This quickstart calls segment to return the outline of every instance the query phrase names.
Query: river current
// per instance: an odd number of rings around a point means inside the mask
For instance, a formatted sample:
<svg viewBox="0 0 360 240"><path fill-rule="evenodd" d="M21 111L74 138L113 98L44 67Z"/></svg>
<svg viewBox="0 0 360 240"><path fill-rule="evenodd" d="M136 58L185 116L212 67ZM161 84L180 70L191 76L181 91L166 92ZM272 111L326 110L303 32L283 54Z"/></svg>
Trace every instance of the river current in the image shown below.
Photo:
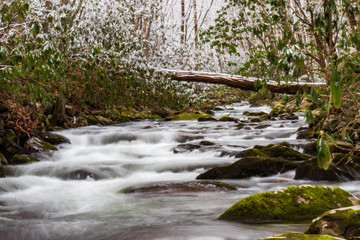
<svg viewBox="0 0 360 240"><path fill-rule="evenodd" d="M217 217L238 200L255 193L273 190L293 185L314 184L310 181L293 181L294 171L265 178L253 177L248 179L225 181L236 186L236 191L221 192L138 193L134 194L124 193L126 189L137 187L152 183L193 181L201 173L213 166L226 165L237 161L233 157L222 156L222 152L240 151L258 145L287 142L294 148L301 151L306 141L296 139L298 128L306 125L301 115L299 120L280 120L269 122L247 124L245 128L237 129L235 122L161 121L139 121L110 126L92 126L55 132L70 139L71 144L61 144L58 151L36 154L41 162L7 167L8 177L0 179L0 240L143 240L147 239L172 240L188 239L193 240L225 240L246 239L251 240L291 231L303 232L309 224L303 222L287 224L274 223L270 224L246 224L218 221ZM246 102L231 104L223 111L216 112L216 118L227 115L244 120L248 118L241 113L245 111L257 112L261 111L270 112L270 107L252 107ZM173 153L175 148L184 142L197 144L201 141L209 141L216 144L188 152ZM336 185L359 196L358 182L336 183L321 182L317 185Z"/></svg>

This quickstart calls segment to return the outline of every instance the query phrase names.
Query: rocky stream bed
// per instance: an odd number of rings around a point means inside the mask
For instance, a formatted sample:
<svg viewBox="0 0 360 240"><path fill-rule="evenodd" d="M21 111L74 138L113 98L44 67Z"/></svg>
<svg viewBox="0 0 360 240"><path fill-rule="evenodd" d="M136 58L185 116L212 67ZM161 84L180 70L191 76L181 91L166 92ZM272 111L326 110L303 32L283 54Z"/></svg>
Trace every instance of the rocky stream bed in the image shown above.
<svg viewBox="0 0 360 240"><path fill-rule="evenodd" d="M223 239L260 239L287 232L294 232L314 234L325 234L350 239L359 232L359 226L348 221L348 212L355 220L359 211L357 207L341 209L340 217L335 216L336 221L329 221L332 209L357 205L359 193L356 168L341 169L337 167L324 172L316 167L314 156L314 146L309 140L298 137L307 126L302 113L280 115L275 118L270 115L271 107L252 106L245 101L217 109L212 116L202 114L193 120L180 120L180 116L159 120L146 120L107 126L93 126L64 130L55 132L66 139L61 145L51 134L40 137L56 145L56 149L42 144L40 139L32 139L29 145L39 147L31 156L13 156L11 165L4 166L5 178L0 178L0 240L85 239L93 240L174 239L214 240ZM319 235L311 235L288 234L268 239L336 239ZM347 221L346 229L340 224L334 225L339 230L323 227L325 223L330 224L338 223L341 217ZM311 227L311 220L324 213ZM330 186L330 188L309 187L304 185ZM288 201L276 201L276 196ZM290 197L291 192L295 192L295 198ZM308 208L314 202L314 210ZM295 189L289 186L301 186Z"/></svg>

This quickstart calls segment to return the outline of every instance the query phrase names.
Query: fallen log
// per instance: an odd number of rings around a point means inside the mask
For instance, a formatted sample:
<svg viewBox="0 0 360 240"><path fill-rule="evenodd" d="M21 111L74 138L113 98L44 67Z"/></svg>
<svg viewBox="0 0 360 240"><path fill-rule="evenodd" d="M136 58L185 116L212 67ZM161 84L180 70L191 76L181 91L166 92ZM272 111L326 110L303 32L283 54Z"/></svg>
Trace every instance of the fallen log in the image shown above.
<svg viewBox="0 0 360 240"><path fill-rule="evenodd" d="M163 69L159 71L165 74L170 75L172 80L180 81L193 82L198 82L214 84L221 84L240 89L245 90L257 91L254 84L257 78L248 78L236 75L225 74L221 73L216 73L193 71L187 71L173 70ZM328 85L325 83L297 82L291 82L278 84L277 82L273 81L267 81L267 87L271 92L276 93L296 94L298 91L303 92L305 85L309 88L316 87L325 87Z"/></svg>

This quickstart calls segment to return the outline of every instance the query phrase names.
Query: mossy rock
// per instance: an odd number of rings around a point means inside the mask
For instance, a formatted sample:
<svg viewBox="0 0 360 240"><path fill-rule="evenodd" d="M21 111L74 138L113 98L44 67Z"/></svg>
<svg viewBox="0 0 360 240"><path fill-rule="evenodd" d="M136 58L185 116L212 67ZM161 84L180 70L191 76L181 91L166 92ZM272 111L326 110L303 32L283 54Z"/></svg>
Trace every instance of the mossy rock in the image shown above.
<svg viewBox="0 0 360 240"><path fill-rule="evenodd" d="M318 218L314 220L309 228L305 233L314 234L324 234L337 237L341 237L347 239L360 239L360 206L353 206L349 207L331 210L322 214Z"/></svg>
<svg viewBox="0 0 360 240"><path fill-rule="evenodd" d="M286 160L291 160L298 161L309 160L310 156L304 154L294 150L289 147L282 145L278 145L270 144L266 146L255 145L253 148L242 151L235 155L236 158L244 157L257 156L269 157L278 158L278 157L282 158Z"/></svg>
<svg viewBox="0 0 360 240"><path fill-rule="evenodd" d="M40 133L39 136L40 137L45 141L51 144L56 145L66 143L70 143L70 141L69 139L65 137L54 133L44 132L45 133Z"/></svg>
<svg viewBox="0 0 360 240"><path fill-rule="evenodd" d="M212 117L212 115L204 113L181 113L179 114L173 115L169 117L165 118L168 120L176 121L187 120L196 120L200 118L206 118Z"/></svg>
<svg viewBox="0 0 360 240"><path fill-rule="evenodd" d="M238 189L231 185L225 183L214 181L191 181L189 182L174 182L154 183L139 187L125 189L123 192L128 193L157 193L155 194L164 193L171 193L194 192L205 192L228 191L233 191Z"/></svg>
<svg viewBox="0 0 360 240"><path fill-rule="evenodd" d="M248 116L260 116L268 114L267 113L262 111L258 112L253 112L245 111L244 110L243 115Z"/></svg>
<svg viewBox="0 0 360 240"><path fill-rule="evenodd" d="M327 187L311 185L305 185L301 186L295 186L286 188L276 191L272 191L255 194L240 200L219 217L220 220L225 220L251 223L293 220L300 220L311 219L318 216L326 211L337 208L358 205L360 204L360 200L348 192L336 187Z"/></svg>
<svg viewBox="0 0 360 240"><path fill-rule="evenodd" d="M228 116L224 116L222 117L217 121L228 122L238 122L239 120L239 119L232 117Z"/></svg>
<svg viewBox="0 0 360 240"><path fill-rule="evenodd" d="M221 167L215 167L199 175L196 179L241 179L256 176L264 177L273 175L279 173L283 173L292 170L296 169L299 163L295 161L285 160L281 158L259 157L246 157L241 159L230 165Z"/></svg>
<svg viewBox="0 0 360 240"><path fill-rule="evenodd" d="M84 117L87 121L89 125L95 125L99 124L104 125L109 125L113 122L109 119L99 115L95 116L91 115L85 115Z"/></svg>
<svg viewBox="0 0 360 240"><path fill-rule="evenodd" d="M41 161L36 158L28 156L23 155L15 154L12 159L11 158L10 164L15 164L13 165L20 164L24 164L36 162L37 162Z"/></svg>
<svg viewBox="0 0 360 240"><path fill-rule="evenodd" d="M285 233L278 235L261 239L259 240L338 240L342 238L338 238L324 235L304 234L299 233L295 233L289 232L291 233Z"/></svg>
<svg viewBox="0 0 360 240"><path fill-rule="evenodd" d="M49 151L53 150L54 151L58 150L57 148L50 143L45 141L41 139L36 137L33 137L28 140L27 140L26 144L32 149L36 151Z"/></svg>

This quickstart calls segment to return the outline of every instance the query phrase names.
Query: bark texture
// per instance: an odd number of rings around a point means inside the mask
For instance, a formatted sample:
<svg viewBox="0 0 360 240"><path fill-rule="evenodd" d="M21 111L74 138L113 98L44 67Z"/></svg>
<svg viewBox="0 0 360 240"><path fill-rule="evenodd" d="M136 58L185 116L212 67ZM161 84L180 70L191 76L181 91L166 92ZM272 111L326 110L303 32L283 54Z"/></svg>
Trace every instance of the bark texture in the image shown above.
<svg viewBox="0 0 360 240"><path fill-rule="evenodd" d="M218 73L214 73L194 71L188 71L170 70L164 69L159 71L161 72L170 75L173 80L191 82L198 82L214 84L221 84L240 89L247 90L257 91L254 86L255 78L248 78L240 76L227 74ZM299 92L303 92L305 85L309 88L316 87L325 87L328 85L325 83L297 82L291 82L279 84L274 81L270 81L266 84L269 90L274 93L278 93L295 94L299 91Z"/></svg>

